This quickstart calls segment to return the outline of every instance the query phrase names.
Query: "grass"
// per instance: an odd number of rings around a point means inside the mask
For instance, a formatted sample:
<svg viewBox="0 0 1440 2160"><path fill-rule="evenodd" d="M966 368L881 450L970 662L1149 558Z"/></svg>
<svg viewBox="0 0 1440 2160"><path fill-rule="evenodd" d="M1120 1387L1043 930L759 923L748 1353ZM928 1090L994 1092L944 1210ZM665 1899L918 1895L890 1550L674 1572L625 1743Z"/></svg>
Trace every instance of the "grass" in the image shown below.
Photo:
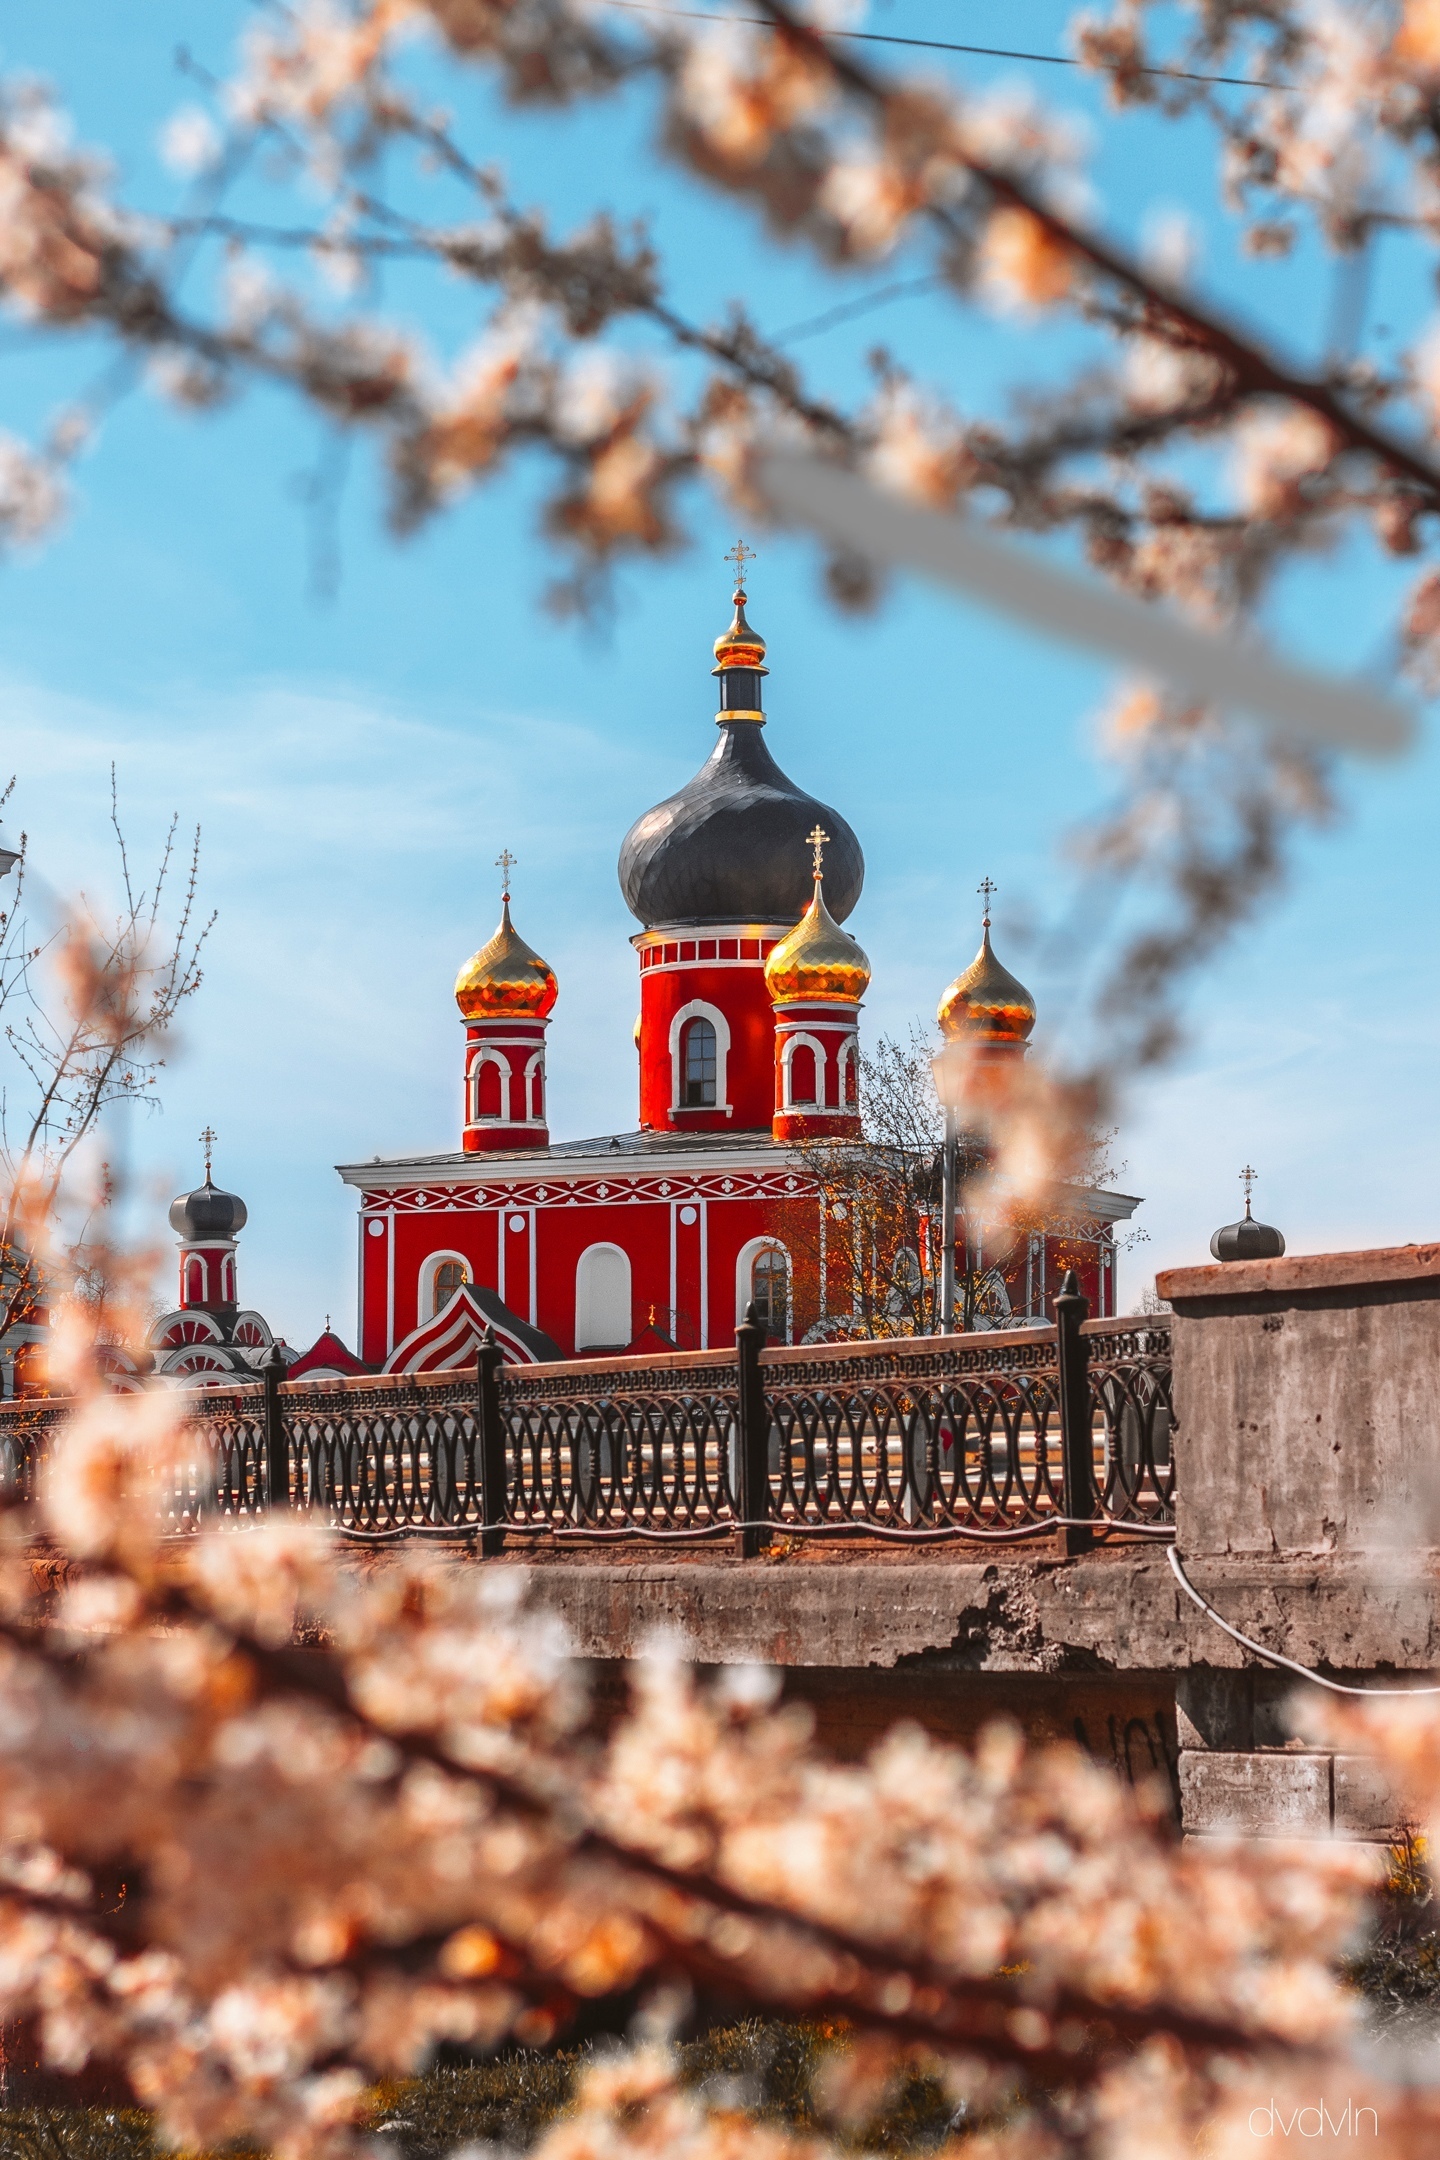
<svg viewBox="0 0 1440 2160"><path fill-rule="evenodd" d="M571 2103L577 2076L591 2056L588 2048L562 2054L537 2055L514 2052L485 2065L434 2069L421 2078L381 2089L371 2127L406 2160L440 2160L463 2144L490 2143L523 2153ZM826 2028L753 2019L679 2045L680 2083L717 2105L741 2110L757 2119L804 2131L818 2126L813 2097L814 2079L826 2055L845 2045L841 2036ZM856 2149L897 2154L922 2153L939 2144L950 2130L953 2108L938 2080L913 2070L903 2078L882 2113L856 2131Z"/></svg>
<svg viewBox="0 0 1440 2160"><path fill-rule="evenodd" d="M578 2076L592 2056L590 2047L559 2053L510 2052L489 2063L436 2067L420 2077L377 2086L368 2122L379 2148L400 2160L441 2160L463 2146L492 2146L523 2155L572 2104ZM761 2120L803 2131L817 2126L813 2081L826 2056L845 2046L843 2036L828 2028L753 2019L679 2045L680 2082L718 2106L741 2110ZM219 2160L219 2156L161 2156L149 2115L131 2108L21 2106L0 2110L0 2160ZM858 2152L922 2155L941 2143L952 2127L952 2106L938 2080L912 2070L901 2080L882 2111L848 2140ZM259 2156L230 2154L224 2160L259 2160Z"/></svg>

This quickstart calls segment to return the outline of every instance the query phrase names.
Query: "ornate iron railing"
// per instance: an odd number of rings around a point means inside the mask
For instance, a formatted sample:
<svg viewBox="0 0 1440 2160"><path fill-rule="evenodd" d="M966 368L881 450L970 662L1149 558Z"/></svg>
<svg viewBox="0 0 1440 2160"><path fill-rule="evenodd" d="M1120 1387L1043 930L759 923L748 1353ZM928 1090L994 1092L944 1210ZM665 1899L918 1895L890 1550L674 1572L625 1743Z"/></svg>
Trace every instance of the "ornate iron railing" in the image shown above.
<svg viewBox="0 0 1440 2160"><path fill-rule="evenodd" d="M1086 1322L1080 1297L1060 1297L1055 1326L964 1336L771 1349L753 1321L739 1327L734 1350L678 1353L637 1364L614 1358L507 1367L492 1343L467 1371L310 1384L282 1382L278 1360L256 1383L186 1396L194 1452L164 1503L173 1530L284 1505L315 1511L352 1537L471 1536L493 1553L509 1538L703 1540L734 1536L748 1555L776 1536L863 1536L918 1544L949 1539L1005 1542L1059 1529L1070 1550L1083 1549L1100 1529L1168 1535L1174 1507L1170 1333L1166 1318ZM0 1483L29 1498L49 1435L70 1406L46 1402L0 1405Z"/></svg>

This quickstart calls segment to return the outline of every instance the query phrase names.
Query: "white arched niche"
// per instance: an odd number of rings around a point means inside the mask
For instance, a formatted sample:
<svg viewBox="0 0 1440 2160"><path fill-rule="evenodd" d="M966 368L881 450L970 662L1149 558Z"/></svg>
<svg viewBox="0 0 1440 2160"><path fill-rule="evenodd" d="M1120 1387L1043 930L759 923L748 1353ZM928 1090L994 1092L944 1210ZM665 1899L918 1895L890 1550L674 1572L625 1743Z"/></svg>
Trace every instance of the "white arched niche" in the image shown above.
<svg viewBox="0 0 1440 2160"><path fill-rule="evenodd" d="M472 1266L466 1256L456 1251L443 1250L431 1253L422 1264L419 1279L417 1305L418 1318L423 1322L435 1317L449 1302L454 1293L453 1289L447 1291L443 1298L438 1295L438 1279L442 1268L458 1266L462 1272L462 1281L472 1281Z"/></svg>
<svg viewBox="0 0 1440 2160"><path fill-rule="evenodd" d="M577 1263L575 1344L577 1353L588 1348L623 1348L632 1340L632 1321L631 1262L624 1251L612 1243L596 1243L585 1250Z"/></svg>

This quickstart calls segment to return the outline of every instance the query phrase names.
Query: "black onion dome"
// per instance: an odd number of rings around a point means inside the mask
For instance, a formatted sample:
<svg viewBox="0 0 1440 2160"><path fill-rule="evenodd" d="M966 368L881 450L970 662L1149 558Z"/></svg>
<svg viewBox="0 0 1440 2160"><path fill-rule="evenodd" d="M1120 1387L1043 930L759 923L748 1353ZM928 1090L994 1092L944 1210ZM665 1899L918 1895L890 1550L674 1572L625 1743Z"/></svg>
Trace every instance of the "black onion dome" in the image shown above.
<svg viewBox="0 0 1440 2160"><path fill-rule="evenodd" d="M843 921L854 909L863 887L864 861L859 841L840 814L797 787L777 766L755 720L723 722L713 754L685 788L639 817L625 838L619 855L619 880L627 906L646 928L662 924L791 923L799 920L811 901L812 875L808 833L817 820L829 836L825 857L825 897L833 919Z"/></svg>
<svg viewBox="0 0 1440 2160"><path fill-rule="evenodd" d="M1284 1255L1286 1248L1284 1236L1278 1229L1254 1220L1247 1210L1245 1217L1234 1223L1220 1228L1211 1236L1210 1249L1213 1258L1221 1262L1246 1261L1276 1258Z"/></svg>
<svg viewBox="0 0 1440 2160"><path fill-rule="evenodd" d="M203 1186L173 1200L169 1210L169 1222L180 1238L186 1242L231 1239L245 1226L248 1212L245 1203L237 1196L216 1188L208 1179Z"/></svg>

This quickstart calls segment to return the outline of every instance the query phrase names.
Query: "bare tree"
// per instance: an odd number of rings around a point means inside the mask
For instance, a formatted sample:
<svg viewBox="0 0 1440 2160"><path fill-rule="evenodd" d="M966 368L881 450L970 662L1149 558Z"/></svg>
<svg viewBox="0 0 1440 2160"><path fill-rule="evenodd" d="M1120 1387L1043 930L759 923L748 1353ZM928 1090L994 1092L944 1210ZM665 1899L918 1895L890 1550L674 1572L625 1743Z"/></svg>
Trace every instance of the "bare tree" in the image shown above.
<svg viewBox="0 0 1440 2160"><path fill-rule="evenodd" d="M941 1310L941 1158L944 1124L932 1077L929 1046L918 1026L905 1044L883 1035L861 1060L859 1100L862 1129L858 1138L809 1137L795 1144L811 1197L786 1211L781 1233L793 1259L795 1326L816 1340L938 1333ZM956 1319L963 1331L1013 1324L1011 1288L1030 1239L1044 1236L1059 1271L1093 1256L1104 1226L1075 1202L1085 1186L1108 1179L1110 1133L1091 1137L1076 1167L1082 1183L1038 1194L1006 1190L990 1140L963 1130L957 1144Z"/></svg>
<svg viewBox="0 0 1440 2160"><path fill-rule="evenodd" d="M121 897L118 909L82 897L73 905L62 904L30 874L23 839L10 911L0 917L0 1018L12 1068L0 1091L0 1337L33 1324L58 1290L66 1289L91 1303L101 1326L116 1262L86 1209L62 1232L60 1196L76 1157L113 1105L157 1103L157 1085L177 1012L201 985L201 952L215 917L197 920L199 831L176 867L177 819L172 821L153 874L143 886L134 880L111 769L111 814ZM101 1224L110 1195L108 1167L94 1183ZM179 877L174 925L162 923L162 908Z"/></svg>

